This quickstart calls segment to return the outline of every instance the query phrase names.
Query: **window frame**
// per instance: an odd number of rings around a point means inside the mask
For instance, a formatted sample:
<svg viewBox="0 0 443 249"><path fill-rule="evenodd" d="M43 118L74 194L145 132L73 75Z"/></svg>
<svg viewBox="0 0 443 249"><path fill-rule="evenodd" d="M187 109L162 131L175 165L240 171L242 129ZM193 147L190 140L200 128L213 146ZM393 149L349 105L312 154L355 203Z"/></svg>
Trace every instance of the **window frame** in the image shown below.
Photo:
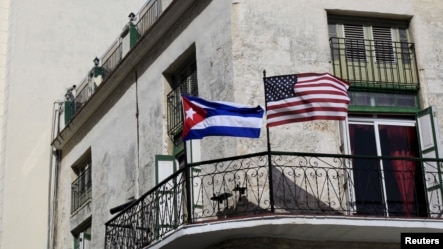
<svg viewBox="0 0 443 249"><path fill-rule="evenodd" d="M432 112L433 108L431 107L418 112L413 115L406 115L391 114L389 118L386 114L374 114L372 115L355 113L347 117L342 127L343 153L351 155L351 137L349 129L349 124L364 124L371 125L375 128L374 124L381 125L389 125L398 126L415 127L417 135L417 143L419 158L430 158L441 159L442 154L441 149L438 130L435 117L430 117L431 121L430 125L432 128L431 135L427 135L422 132L423 121L420 121L419 118ZM435 210L437 204L441 205L441 198L443 195L443 189L441 186L443 174L435 162L427 162L425 161L421 163L421 169L424 187L420 197L426 201L425 205L427 209L426 211L427 217L434 217L439 212ZM352 213L358 214L356 199L356 193L354 187L353 164L351 160L349 166L351 170L348 174L350 178L347 185L348 189L348 197L350 202ZM431 136L433 140L433 148L425 150L422 145L423 136ZM430 166L434 168L433 177L437 179L431 183L424 180L430 177L427 173ZM383 201L388 205L386 201L386 189L384 193ZM381 156L379 147L375 156ZM421 206L419 216L425 212ZM423 154L430 151L431 157ZM377 146L380 146L380 142L377 140ZM419 203L418 199L415 203ZM430 127L425 127L426 130ZM439 179L436 178L438 174ZM436 186L440 186L438 189Z"/></svg>
<svg viewBox="0 0 443 249"><path fill-rule="evenodd" d="M87 203L92 199L92 161L90 149L71 167L74 175L74 179L71 184L71 213L74 213L79 210Z"/></svg>
<svg viewBox="0 0 443 249"><path fill-rule="evenodd" d="M351 83L350 91L376 91L383 92L388 91L398 93L416 93L419 87L419 83L417 63L408 20L400 20L378 19L362 17L350 16L328 15L328 25L331 53L331 61L335 75Z"/></svg>
<svg viewBox="0 0 443 249"><path fill-rule="evenodd" d="M188 57L180 66L171 73L168 73L170 81L170 85L172 89L166 96L167 110L167 128L169 137L173 141L176 146L180 146L182 143L180 137L183 126L183 118L181 102L181 94L189 94L194 96L198 96L198 75L197 63L195 53L193 55Z"/></svg>
<svg viewBox="0 0 443 249"><path fill-rule="evenodd" d="M71 233L73 237L73 248L76 249L90 249L90 247L92 236L92 226L91 228L92 221L92 217L90 217L84 221L71 232Z"/></svg>

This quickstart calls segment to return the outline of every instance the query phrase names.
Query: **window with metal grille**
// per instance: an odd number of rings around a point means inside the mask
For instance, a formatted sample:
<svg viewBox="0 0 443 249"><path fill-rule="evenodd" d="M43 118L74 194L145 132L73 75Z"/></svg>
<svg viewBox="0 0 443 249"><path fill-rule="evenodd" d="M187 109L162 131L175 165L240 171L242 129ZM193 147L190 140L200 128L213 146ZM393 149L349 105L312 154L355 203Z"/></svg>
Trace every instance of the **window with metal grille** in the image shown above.
<svg viewBox="0 0 443 249"><path fill-rule="evenodd" d="M441 202L443 193L441 179L437 176L442 173L436 161L416 160L418 158L436 159L441 158L440 139L434 106L417 112L413 115L383 114L379 113L348 115L348 128L343 136L347 139L345 149L346 153L362 156L378 156L373 158L354 158L350 161L353 186L349 186L350 191L350 198L355 198L352 203L357 214L396 217L438 217L441 213Z"/></svg>
<svg viewBox="0 0 443 249"><path fill-rule="evenodd" d="M92 188L91 165L91 158L89 153L84 158L80 160L80 163L76 164L73 168L76 178L71 185L71 212L74 212L80 208L84 204L91 199Z"/></svg>
<svg viewBox="0 0 443 249"><path fill-rule="evenodd" d="M377 62L395 62L395 56L391 31L390 27L371 26L368 31L369 33L365 36L364 25L344 24L345 50L346 57L348 60L367 61L367 53L372 53L368 56L373 56ZM372 44L370 44L372 40Z"/></svg>
<svg viewBox="0 0 443 249"><path fill-rule="evenodd" d="M411 41L408 28L409 24L408 21L342 16L328 15L328 27L331 52L331 62L334 71L334 75L350 82L351 86L350 91L367 91L368 89L386 92L386 90L397 92L400 91L408 91L416 93L419 85L417 63L415 57L414 45Z"/></svg>
<svg viewBox="0 0 443 249"><path fill-rule="evenodd" d="M167 98L168 128L168 134L173 141L175 141L182 130L183 122L181 102L181 94L187 94L195 96L198 96L197 68L195 59L187 61L184 66L172 75L172 84L173 90L167 94Z"/></svg>

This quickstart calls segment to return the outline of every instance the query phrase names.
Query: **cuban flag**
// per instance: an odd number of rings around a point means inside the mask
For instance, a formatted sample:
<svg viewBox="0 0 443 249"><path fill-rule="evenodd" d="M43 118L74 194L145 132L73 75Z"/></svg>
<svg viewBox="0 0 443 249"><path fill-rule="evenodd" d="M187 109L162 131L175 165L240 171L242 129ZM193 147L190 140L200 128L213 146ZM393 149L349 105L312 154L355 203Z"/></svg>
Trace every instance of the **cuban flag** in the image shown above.
<svg viewBox="0 0 443 249"><path fill-rule="evenodd" d="M235 103L223 102L212 102L192 96L182 94L182 103L184 115L184 125L182 133L182 137L184 141L194 139L201 139L206 136L227 136L240 137L259 138L262 124L262 119L265 111L260 106L254 107L240 105Z"/></svg>

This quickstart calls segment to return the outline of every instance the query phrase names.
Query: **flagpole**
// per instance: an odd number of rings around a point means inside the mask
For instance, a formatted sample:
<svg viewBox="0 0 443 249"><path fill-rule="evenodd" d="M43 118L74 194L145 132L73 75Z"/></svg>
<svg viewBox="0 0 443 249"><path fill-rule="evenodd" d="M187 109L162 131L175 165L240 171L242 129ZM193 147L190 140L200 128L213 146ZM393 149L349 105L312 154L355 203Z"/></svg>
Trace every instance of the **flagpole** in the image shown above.
<svg viewBox="0 0 443 249"><path fill-rule="evenodd" d="M273 189L273 169L271 161L272 157L271 156L271 148L269 130L269 129L266 123L266 129L267 145L268 165L269 184L270 192L270 199L271 211L273 214L275 210L274 206ZM268 107L267 108L266 89L265 83L266 77L266 70L263 70L263 83L264 87L265 107L266 111ZM266 114L266 118L267 120L267 116Z"/></svg>
<svg viewBox="0 0 443 249"><path fill-rule="evenodd" d="M182 141L184 145L184 167L185 183L186 203L185 203L187 211L187 220L188 224L192 224L192 215L191 194L191 177L190 170L191 170L188 164L187 140L182 140ZM184 112L183 97L181 96L182 103L180 104L182 105L181 109L182 109L181 115L183 123L183 127L184 125L185 117Z"/></svg>
<svg viewBox="0 0 443 249"><path fill-rule="evenodd" d="M269 133L269 129L267 125L266 126L266 130L267 142L267 146L268 154L270 154L271 150L270 137ZM264 86L265 102L265 109L267 110L268 107L267 106L266 92L266 88ZM265 82L266 78L266 70L263 70L263 82Z"/></svg>
<svg viewBox="0 0 443 249"><path fill-rule="evenodd" d="M183 141L184 145L184 149L185 157L184 165L186 189L186 194L187 198L186 198L187 218L188 224L191 224L192 222L192 213L191 194L191 176L190 171L191 169L188 164L188 157L187 152L188 154L187 147L187 141Z"/></svg>

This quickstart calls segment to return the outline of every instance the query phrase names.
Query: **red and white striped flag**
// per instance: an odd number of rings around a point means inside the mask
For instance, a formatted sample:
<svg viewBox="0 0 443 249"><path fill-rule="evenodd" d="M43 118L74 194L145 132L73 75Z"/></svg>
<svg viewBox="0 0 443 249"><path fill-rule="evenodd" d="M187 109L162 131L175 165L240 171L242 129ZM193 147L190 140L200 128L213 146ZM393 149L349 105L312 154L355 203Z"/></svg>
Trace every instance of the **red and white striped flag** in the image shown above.
<svg viewBox="0 0 443 249"><path fill-rule="evenodd" d="M267 127L276 126L289 123L316 120L344 120L347 115L347 111L350 100L347 93L349 83L338 78L328 73L321 74L311 73L305 73L301 74L283 75L264 78L265 90L265 96L267 104L266 112L267 116Z"/></svg>

